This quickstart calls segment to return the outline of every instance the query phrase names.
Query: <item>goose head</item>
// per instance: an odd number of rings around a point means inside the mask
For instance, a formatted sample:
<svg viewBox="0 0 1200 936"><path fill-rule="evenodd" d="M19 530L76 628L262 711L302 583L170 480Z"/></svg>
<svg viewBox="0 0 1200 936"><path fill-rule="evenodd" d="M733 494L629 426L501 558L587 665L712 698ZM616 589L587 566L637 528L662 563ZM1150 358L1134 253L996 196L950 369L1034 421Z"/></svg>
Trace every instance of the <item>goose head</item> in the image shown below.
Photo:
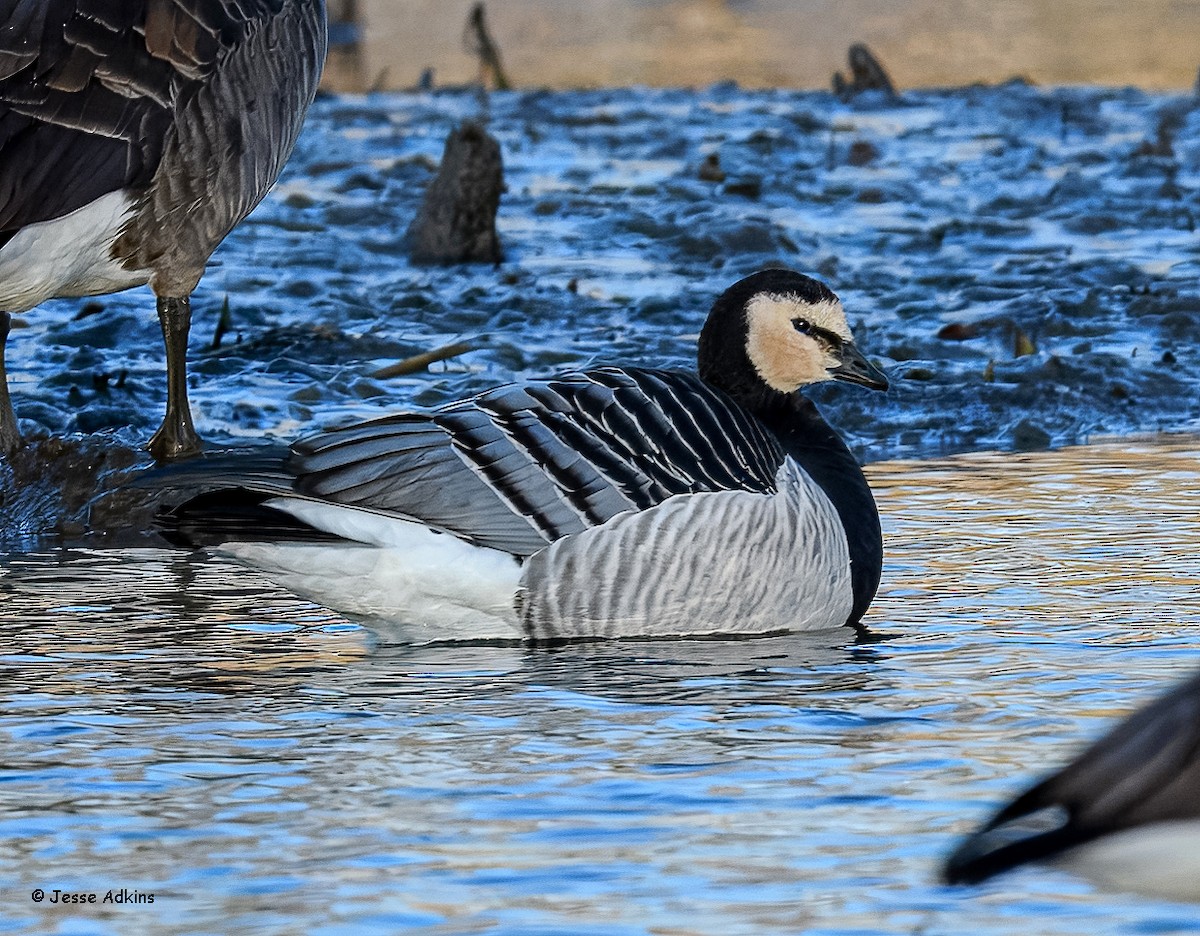
<svg viewBox="0 0 1200 936"><path fill-rule="evenodd" d="M767 269L732 284L715 302L701 333L698 355L699 376L746 405L775 393L789 395L806 386L830 379L853 383L877 390L886 390L889 384L883 372L865 358L855 345L842 304L824 283L787 269Z"/></svg>

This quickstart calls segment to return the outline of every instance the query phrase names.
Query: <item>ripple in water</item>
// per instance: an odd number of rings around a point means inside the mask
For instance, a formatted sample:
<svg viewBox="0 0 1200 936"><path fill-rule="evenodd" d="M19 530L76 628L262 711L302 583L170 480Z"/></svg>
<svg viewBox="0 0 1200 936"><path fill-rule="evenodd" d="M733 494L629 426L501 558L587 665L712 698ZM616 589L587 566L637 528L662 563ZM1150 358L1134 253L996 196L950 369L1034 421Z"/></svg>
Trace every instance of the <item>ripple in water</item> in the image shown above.
<svg viewBox="0 0 1200 936"><path fill-rule="evenodd" d="M602 643L547 650L482 646L404 647L278 590L256 574L221 561L150 549L46 551L7 559L0 570L0 731L7 755L0 771L0 879L9 898L0 910L0 928L12 933L81 932L224 932L631 933L1114 933L1191 931L1195 909L1104 892L1055 870L1024 869L978 891L938 886L935 868L954 840L1030 777L1056 766L1111 721L1194 666L1192 631L1200 622L1197 567L1200 442L1182 437L1021 455L968 455L936 462L884 462L869 469L884 519L889 561L865 642L840 632L756 640ZM106 893L110 887L154 895L154 904L61 907L29 900L34 887Z"/></svg>

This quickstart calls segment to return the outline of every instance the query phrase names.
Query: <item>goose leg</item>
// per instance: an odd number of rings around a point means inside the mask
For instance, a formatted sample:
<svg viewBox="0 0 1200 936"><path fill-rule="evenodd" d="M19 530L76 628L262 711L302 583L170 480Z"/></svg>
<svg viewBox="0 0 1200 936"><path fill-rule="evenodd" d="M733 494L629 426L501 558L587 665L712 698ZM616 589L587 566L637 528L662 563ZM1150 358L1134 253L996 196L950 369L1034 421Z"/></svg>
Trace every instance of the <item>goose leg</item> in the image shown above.
<svg viewBox="0 0 1200 936"><path fill-rule="evenodd" d="M199 454L202 444L194 428L187 396L186 369L187 342L190 325L190 300L187 296L180 298L158 297L157 309L166 348L167 372L167 395L166 412L163 423L148 444L149 451L157 461L165 461Z"/></svg>
<svg viewBox="0 0 1200 936"><path fill-rule="evenodd" d="M0 310L0 456L11 456L20 446L22 442L8 389L4 358L5 347L11 324L11 314Z"/></svg>

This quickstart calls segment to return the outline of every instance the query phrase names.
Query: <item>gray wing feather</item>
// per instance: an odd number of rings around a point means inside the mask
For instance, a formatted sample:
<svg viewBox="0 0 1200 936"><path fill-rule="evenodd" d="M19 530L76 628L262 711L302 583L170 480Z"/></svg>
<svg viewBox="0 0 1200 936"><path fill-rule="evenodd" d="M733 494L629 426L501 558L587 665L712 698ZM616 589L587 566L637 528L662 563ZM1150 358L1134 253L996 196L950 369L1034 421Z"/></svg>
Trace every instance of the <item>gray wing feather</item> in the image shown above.
<svg viewBox="0 0 1200 936"><path fill-rule="evenodd" d="M425 415L403 414L311 437L294 445L291 463L297 493L421 520L476 543L528 556L562 537L602 524L621 513L649 508L675 494L730 490L771 493L784 455L777 442L759 422L697 377L669 371L604 368L547 380L505 386Z"/></svg>
<svg viewBox="0 0 1200 936"><path fill-rule="evenodd" d="M402 414L305 439L295 445L290 465L296 475L295 490L305 495L417 519L482 544L494 545L519 555L531 554L546 545L546 539L518 513L508 508L476 473L468 469L452 447L450 434L426 415Z"/></svg>

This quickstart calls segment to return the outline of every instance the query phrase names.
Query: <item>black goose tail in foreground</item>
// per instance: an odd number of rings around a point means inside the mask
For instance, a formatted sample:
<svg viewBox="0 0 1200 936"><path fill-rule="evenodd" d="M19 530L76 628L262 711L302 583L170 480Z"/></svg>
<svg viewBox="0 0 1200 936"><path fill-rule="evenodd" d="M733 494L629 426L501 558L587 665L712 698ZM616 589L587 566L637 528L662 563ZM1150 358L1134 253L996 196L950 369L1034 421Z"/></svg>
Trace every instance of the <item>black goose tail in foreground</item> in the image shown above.
<svg viewBox="0 0 1200 936"><path fill-rule="evenodd" d="M1191 899L1200 899L1200 772L1200 677L1199 673L1122 722L1063 769L1027 790L961 844L948 860L943 873L948 883L976 883L1027 862L1054 860L1112 886Z"/></svg>

